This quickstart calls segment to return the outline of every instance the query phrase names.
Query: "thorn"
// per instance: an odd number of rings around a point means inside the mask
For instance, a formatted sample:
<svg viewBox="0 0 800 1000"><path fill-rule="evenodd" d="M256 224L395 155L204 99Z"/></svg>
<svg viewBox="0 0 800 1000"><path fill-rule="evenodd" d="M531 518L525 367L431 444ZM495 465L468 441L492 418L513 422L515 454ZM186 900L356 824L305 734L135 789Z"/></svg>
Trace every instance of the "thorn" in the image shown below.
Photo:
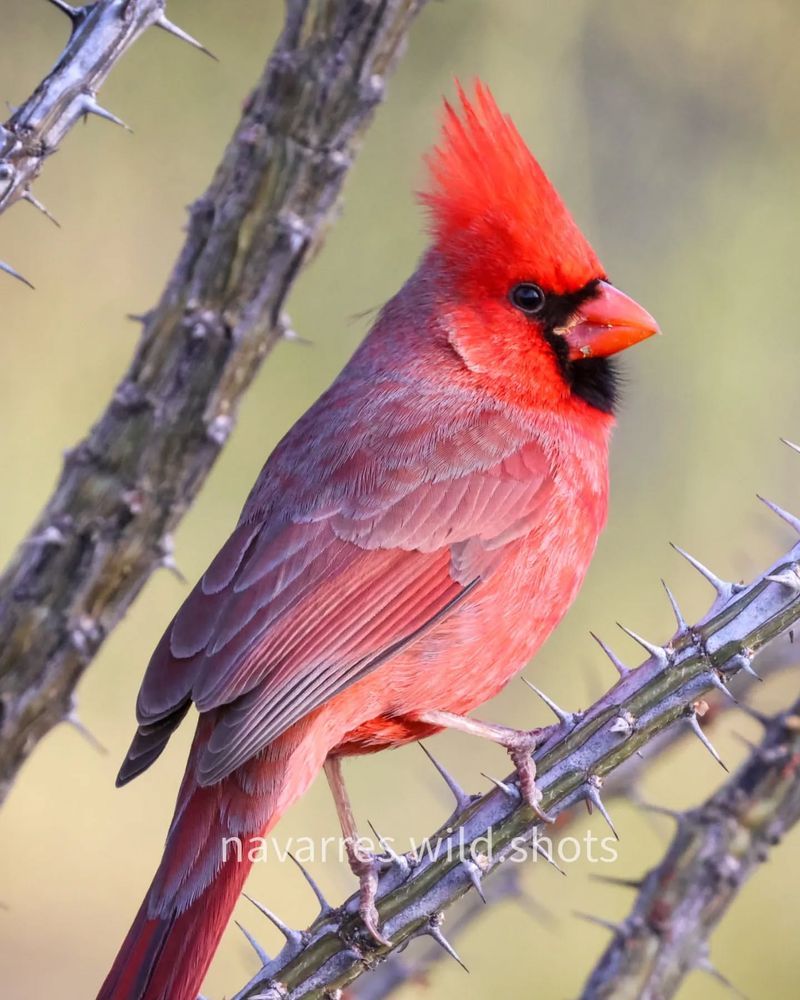
<svg viewBox="0 0 800 1000"><path fill-rule="evenodd" d="M26 201L48 218L57 228L61 228L61 226L57 219L50 213L43 203L38 200L28 188L22 192L22 199Z"/></svg>
<svg viewBox="0 0 800 1000"><path fill-rule="evenodd" d="M419 746L428 758L442 778L456 801L456 814L467 808L472 802L474 797L465 792L457 781L432 754L423 743L419 742Z"/></svg>
<svg viewBox="0 0 800 1000"><path fill-rule="evenodd" d="M588 922L599 926L612 932L615 936L623 933L623 929L621 925L615 923L593 915L579 911L573 911L573 915L578 918Z"/></svg>
<svg viewBox="0 0 800 1000"><path fill-rule="evenodd" d="M666 667L670 662L669 657L665 650L661 646L651 643L617 621L618 627L647 651L662 667Z"/></svg>
<svg viewBox="0 0 800 1000"><path fill-rule="evenodd" d="M616 829L604 805L600 796L599 790L602 785L602 779L597 775L590 775L581 790L581 795L587 803L587 807L590 814L592 813L592 808L595 807L604 819L614 835L615 839L620 839Z"/></svg>
<svg viewBox="0 0 800 1000"><path fill-rule="evenodd" d="M688 624L682 613L674 595L664 579L662 577L661 582L669 600L678 626L678 634L688 630Z"/></svg>
<svg viewBox="0 0 800 1000"><path fill-rule="evenodd" d="M160 566L171 573L183 584L187 584L187 578L180 569L176 561L174 554L174 541L172 535L168 533L162 537L159 547L161 553Z"/></svg>
<svg viewBox="0 0 800 1000"><path fill-rule="evenodd" d="M758 723L765 729L769 727L773 720L769 717L762 713L752 706L746 703L742 703L737 707L751 718Z"/></svg>
<svg viewBox="0 0 800 1000"><path fill-rule="evenodd" d="M716 670L712 669L708 676L709 681L712 686L718 690L734 704L738 706L738 701L717 672Z"/></svg>
<svg viewBox="0 0 800 1000"><path fill-rule="evenodd" d="M483 772L480 772L482 777L486 778L510 798L516 800L521 797L520 793L516 787L512 785L510 785Z"/></svg>
<svg viewBox="0 0 800 1000"><path fill-rule="evenodd" d="M33 290L35 286L26 278L9 265L0 261L0 271L5 273L18 280Z"/></svg>
<svg viewBox="0 0 800 1000"><path fill-rule="evenodd" d="M521 677L522 682L539 697L551 710L556 716L560 722L572 728L576 723L576 715L562 709L551 699L524 677Z"/></svg>
<svg viewBox="0 0 800 1000"><path fill-rule="evenodd" d="M624 665L605 642L595 633L590 631L591 637L596 641L603 651L611 661L622 679L630 675L631 669Z"/></svg>
<svg viewBox="0 0 800 1000"><path fill-rule="evenodd" d="M262 904L246 893L242 892L242 895L264 915L279 931L286 939L288 943L294 946L301 946L303 942L303 936L300 932L289 927L267 908Z"/></svg>
<svg viewBox="0 0 800 1000"><path fill-rule="evenodd" d="M760 495L756 494L757 498L769 508L769 509L783 520L800 535L800 521L797 517Z"/></svg>
<svg viewBox="0 0 800 1000"><path fill-rule="evenodd" d="M711 976L736 996L744 1000L748 1000L747 996L741 991L723 974L714 966L707 953L700 957L696 964L696 968Z"/></svg>
<svg viewBox="0 0 800 1000"><path fill-rule="evenodd" d="M781 437L780 441L796 452L800 454L800 446L791 442L787 439Z"/></svg>
<svg viewBox="0 0 800 1000"><path fill-rule="evenodd" d="M751 676L759 682L763 682L763 678L756 672L752 665L751 657L743 652L739 652L726 663L726 668L731 671L737 670L741 670Z"/></svg>
<svg viewBox="0 0 800 1000"><path fill-rule="evenodd" d="M617 887L638 891L642 888L643 882L641 879L628 879L620 877L590 873L589 878L594 881L599 882Z"/></svg>
<svg viewBox="0 0 800 1000"><path fill-rule="evenodd" d="M641 796L637 796L634 801L637 806L645 811L664 816L673 820L680 826L685 819L684 814L677 810L644 800Z"/></svg>
<svg viewBox="0 0 800 1000"><path fill-rule="evenodd" d="M532 845L537 854L544 858L547 862L549 864L563 876L566 877L567 872L558 865L550 852L549 853L534 832L534 835Z"/></svg>
<svg viewBox="0 0 800 1000"><path fill-rule="evenodd" d="M465 972L469 973L469 970L459 956L453 947L444 936L441 930L442 914L435 914L428 922L425 928L421 933L431 937L440 947L463 968Z"/></svg>
<svg viewBox="0 0 800 1000"><path fill-rule="evenodd" d="M61 0L49 0L49 2L68 17L73 25L73 30L79 26L88 15L90 8L95 5L91 4L84 7L75 7Z"/></svg>
<svg viewBox="0 0 800 1000"><path fill-rule="evenodd" d="M162 11L154 22L155 25L166 32L183 41L202 52L217 62L219 62L219 58L209 50L196 39L169 20Z"/></svg>
<svg viewBox="0 0 800 1000"><path fill-rule="evenodd" d="M248 942L255 951L263 967L269 965L270 959L267 953L259 943L238 920L234 920L236 925L245 937Z"/></svg>
<svg viewBox="0 0 800 1000"><path fill-rule="evenodd" d="M671 547L680 555L684 558L710 583L717 593L720 598L726 601L739 589L739 586L723 580L715 575L713 572L683 549L671 542L670 543Z"/></svg>
<svg viewBox="0 0 800 1000"><path fill-rule="evenodd" d="M302 863L291 853L287 852L289 857L300 870L315 896L320 906L320 912L318 917L326 917L333 913L334 909L327 901L320 887Z"/></svg>
<svg viewBox="0 0 800 1000"><path fill-rule="evenodd" d="M777 573L766 575L765 579L787 588L794 594L800 593L800 575L797 564L793 564Z"/></svg>
<svg viewBox="0 0 800 1000"><path fill-rule="evenodd" d="M472 885L480 897L485 905L487 901L482 885L482 872L476 863L470 859L466 859L462 861L462 865Z"/></svg>
<svg viewBox="0 0 800 1000"><path fill-rule="evenodd" d="M389 862L391 864L405 871L409 868L408 861L405 857L398 855L389 842L384 839L379 833L372 822L368 820L368 825Z"/></svg>
<svg viewBox="0 0 800 1000"><path fill-rule="evenodd" d="M711 755L724 770L729 774L729 768L725 765L717 751L706 735L699 723L698 717L695 711L691 710L690 714L684 717L687 723L692 730Z"/></svg>
<svg viewBox="0 0 800 1000"><path fill-rule="evenodd" d="M105 746L89 729L78 716L77 705L73 703L71 708L64 720L77 731L96 751L102 755L108 755L108 750Z"/></svg>
<svg viewBox="0 0 800 1000"><path fill-rule="evenodd" d="M627 738L631 735L634 730L636 722L635 718L628 710L623 710L615 719L609 730L610 732L620 734Z"/></svg>
<svg viewBox="0 0 800 1000"><path fill-rule="evenodd" d="M111 122L132 133L132 129L123 121L111 112L101 106L91 94L83 94L80 98L78 106L78 112L80 115L87 116L91 114Z"/></svg>

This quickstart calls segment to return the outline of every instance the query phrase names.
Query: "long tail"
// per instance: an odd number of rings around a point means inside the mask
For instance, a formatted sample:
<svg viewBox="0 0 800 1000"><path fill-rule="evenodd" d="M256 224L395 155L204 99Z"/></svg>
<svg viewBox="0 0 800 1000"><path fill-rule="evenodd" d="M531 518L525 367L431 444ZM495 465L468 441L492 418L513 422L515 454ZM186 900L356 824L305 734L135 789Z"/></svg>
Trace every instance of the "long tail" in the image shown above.
<svg viewBox="0 0 800 1000"><path fill-rule="evenodd" d="M97 1000L195 1000L251 866L249 847L255 847L293 801L302 795L320 769L324 753L315 753L306 740L302 748L296 739L282 737L261 754L216 785L200 788L194 780L194 764L206 740L201 724L196 737L159 869L99 994Z"/></svg>

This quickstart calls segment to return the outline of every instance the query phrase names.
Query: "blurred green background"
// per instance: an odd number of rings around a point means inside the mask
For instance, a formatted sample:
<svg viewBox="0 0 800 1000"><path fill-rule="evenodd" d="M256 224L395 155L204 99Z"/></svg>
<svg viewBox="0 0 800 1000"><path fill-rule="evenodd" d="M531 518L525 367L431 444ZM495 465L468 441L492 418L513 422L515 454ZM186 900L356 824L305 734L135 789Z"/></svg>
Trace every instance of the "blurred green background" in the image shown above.
<svg viewBox="0 0 800 1000"><path fill-rule="evenodd" d="M788 534L753 500L756 489L798 510L799 460L778 443L778 435L799 438L797 260L800 201L800 6L793 0L650 0L430 2L347 184L344 212L321 254L296 285L289 307L294 327L314 345L280 344L249 394L238 428L176 540L178 562L193 581L226 536L266 453L337 372L364 333L365 321L351 318L390 297L414 266L424 242L413 190L422 183L421 154L436 136L442 94L453 94L453 76L487 80L557 184L616 282L657 316L666 335L626 356L627 386L613 451L611 520L581 598L527 674L565 707L582 707L614 679L586 632L597 629L634 663L638 652L613 629L617 618L651 638L667 639L673 625L658 579L665 575L692 616L705 611L710 593L666 545L673 539L731 578L748 577L788 546ZM46 499L59 469L61 452L79 441L104 404L132 354L139 328L124 318L154 303L182 240L185 206L204 189L281 24L283 7L273 0L170 0L170 15L220 55L218 65L161 33L151 31L113 72L102 101L135 128L134 136L97 120L73 131L36 186L36 193L61 220L61 232L23 203L0 220L0 255L36 282L36 293L1 277L0 400L2 503L0 554L6 560ZM157 574L90 669L79 691L81 717L110 752L102 757L72 728L62 725L36 750L0 817L0 965L4 996L20 1000L93 998L157 865L191 731L187 724L156 768L128 789L114 790L114 776L132 732L134 699L148 655L187 589L168 574ZM608 935L572 916L575 909L614 919L625 914L630 899L589 879L589 866L575 864L566 878L532 865L525 884L550 915L539 924L511 901L486 914L457 944L471 975L451 963L436 971L426 993L438 998L535 995L555 1000L576 994ZM798 834L758 874L712 941L716 964L751 998L796 996L798 906L794 889L800 853ZM399 839L432 831L450 805L419 750L414 746L347 766L358 816ZM0 0L0 96L12 104L25 98L52 63L66 36L66 21L44 2ZM723 775L699 744L654 765L646 784L647 798L678 808L700 801ZM636 876L661 855L671 829L619 803L614 816L623 837L613 875ZM257 865L249 889L294 926L304 927L314 912L313 898L292 865ZM451 734L431 745L471 791L486 787L479 770L504 771L500 750ZM255 970L254 956L235 927L230 929L205 984L209 997L229 995ZM322 781L279 825L282 837L335 833L335 816ZM522 727L545 722L545 711L516 682L482 715ZM734 733L753 734L750 721L736 715L715 738L730 766L746 752ZM335 901L353 887L349 872L331 863L314 872ZM278 934L244 903L237 914L273 953ZM763 706L778 707L797 692L792 676L758 691ZM688 999L723 994L723 986L696 972L681 993ZM584 822L604 836L597 816Z"/></svg>

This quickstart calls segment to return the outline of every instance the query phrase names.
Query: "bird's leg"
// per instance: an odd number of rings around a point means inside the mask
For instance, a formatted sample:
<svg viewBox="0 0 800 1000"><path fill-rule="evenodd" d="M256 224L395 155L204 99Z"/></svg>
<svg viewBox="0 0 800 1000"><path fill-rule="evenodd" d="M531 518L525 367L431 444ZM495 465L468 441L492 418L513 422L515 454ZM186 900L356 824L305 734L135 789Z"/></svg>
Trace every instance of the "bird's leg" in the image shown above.
<svg viewBox="0 0 800 1000"><path fill-rule="evenodd" d="M368 931L378 943L389 947L390 943L381 933L379 927L379 917L375 903L380 872L385 866L384 860L363 849L343 777L341 757L331 755L325 760L324 769L334 801L344 840L349 866L359 880L359 913Z"/></svg>
<svg viewBox="0 0 800 1000"><path fill-rule="evenodd" d="M489 723L444 711L431 710L414 716L418 721L439 727L452 729L488 739L504 747L516 769L522 797L540 819L546 822L551 822L553 818L542 812L539 806L541 795L535 785L536 767L531 754L537 747L545 742L550 735L551 729L518 730L498 724Z"/></svg>

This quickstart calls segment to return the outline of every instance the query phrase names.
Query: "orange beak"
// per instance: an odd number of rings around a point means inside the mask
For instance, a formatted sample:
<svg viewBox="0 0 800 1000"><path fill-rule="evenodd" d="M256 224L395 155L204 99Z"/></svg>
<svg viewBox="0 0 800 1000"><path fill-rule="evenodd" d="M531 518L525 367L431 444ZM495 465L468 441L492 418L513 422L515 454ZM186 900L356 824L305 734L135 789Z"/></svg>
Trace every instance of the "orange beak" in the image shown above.
<svg viewBox="0 0 800 1000"><path fill-rule="evenodd" d="M621 351L659 332L658 326L652 316L632 299L605 281L600 281L595 295L577 309L568 325L554 330L564 337L570 349L569 356L570 360L595 357L605 357Z"/></svg>

